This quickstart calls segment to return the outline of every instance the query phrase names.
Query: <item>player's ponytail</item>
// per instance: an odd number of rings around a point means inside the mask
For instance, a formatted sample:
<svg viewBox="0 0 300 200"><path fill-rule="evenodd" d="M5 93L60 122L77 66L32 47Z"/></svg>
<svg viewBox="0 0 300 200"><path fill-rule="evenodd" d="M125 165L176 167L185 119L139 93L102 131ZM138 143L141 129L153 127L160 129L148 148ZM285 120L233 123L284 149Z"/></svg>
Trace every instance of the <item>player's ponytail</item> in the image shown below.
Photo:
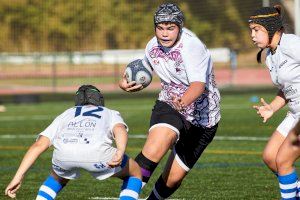
<svg viewBox="0 0 300 200"><path fill-rule="evenodd" d="M261 63L261 55L264 49L260 49L260 50L257 54L257 62L260 63Z"/></svg>
<svg viewBox="0 0 300 200"><path fill-rule="evenodd" d="M282 5L276 5L272 6L274 7L280 16L284 15L283 14L283 10L281 6Z"/></svg>

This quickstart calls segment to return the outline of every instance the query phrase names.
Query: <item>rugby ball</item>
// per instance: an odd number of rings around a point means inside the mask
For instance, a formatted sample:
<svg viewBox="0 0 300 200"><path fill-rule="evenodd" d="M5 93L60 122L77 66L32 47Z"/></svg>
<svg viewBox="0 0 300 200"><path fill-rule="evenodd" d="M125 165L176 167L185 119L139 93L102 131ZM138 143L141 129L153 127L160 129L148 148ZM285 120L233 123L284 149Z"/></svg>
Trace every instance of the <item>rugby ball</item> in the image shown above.
<svg viewBox="0 0 300 200"><path fill-rule="evenodd" d="M137 83L135 84L142 84L143 88L145 88L151 83L152 79L152 72L151 68L148 63L145 63L145 61L141 59L137 59L129 63L126 68L125 72L126 78L128 83L134 81Z"/></svg>

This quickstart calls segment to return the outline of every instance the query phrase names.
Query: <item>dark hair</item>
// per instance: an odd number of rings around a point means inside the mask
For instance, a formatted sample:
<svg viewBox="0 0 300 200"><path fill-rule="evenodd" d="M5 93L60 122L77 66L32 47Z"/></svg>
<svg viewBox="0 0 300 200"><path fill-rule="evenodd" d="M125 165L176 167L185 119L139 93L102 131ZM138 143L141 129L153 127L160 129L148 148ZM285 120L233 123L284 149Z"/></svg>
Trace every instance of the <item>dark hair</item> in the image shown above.
<svg viewBox="0 0 300 200"><path fill-rule="evenodd" d="M282 16L282 9L280 5L276 5L273 7L263 7L259 9L256 10L250 17L248 21L249 23L253 23L258 24L262 26L267 30L269 39L269 43L271 43L273 37L276 32L283 29ZM261 64L261 55L264 49L262 49L258 52L257 57L257 62Z"/></svg>
<svg viewBox="0 0 300 200"><path fill-rule="evenodd" d="M91 105L100 106L104 106L104 98L102 94L99 89L92 85L84 85L80 86L76 93L75 98L75 106Z"/></svg>

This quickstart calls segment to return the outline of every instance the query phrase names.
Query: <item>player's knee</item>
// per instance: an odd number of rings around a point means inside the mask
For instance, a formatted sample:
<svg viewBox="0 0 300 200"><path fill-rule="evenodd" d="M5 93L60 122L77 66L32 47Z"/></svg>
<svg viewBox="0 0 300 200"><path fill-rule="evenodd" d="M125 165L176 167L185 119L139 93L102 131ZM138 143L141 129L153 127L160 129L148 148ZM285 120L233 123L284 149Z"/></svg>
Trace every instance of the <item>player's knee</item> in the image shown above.
<svg viewBox="0 0 300 200"><path fill-rule="evenodd" d="M157 127L150 131L146 142L144 146L142 151L144 155L153 161L158 162L173 145L176 142L177 138L177 134L172 130L168 128Z"/></svg>
<svg viewBox="0 0 300 200"><path fill-rule="evenodd" d="M159 162L166 152L168 151L169 147L164 145L165 144L153 143L149 143L143 147L142 152L145 157L149 160L153 161L154 162Z"/></svg>
<svg viewBox="0 0 300 200"><path fill-rule="evenodd" d="M171 147L173 143L170 141L169 143L165 143L165 144L157 142L154 142L148 145L144 146L143 150L142 151L145 156L149 159L154 162L159 162L161 159Z"/></svg>
<svg viewBox="0 0 300 200"><path fill-rule="evenodd" d="M276 158L275 155L273 155L266 151L264 151L262 157L263 160L266 165L270 168L274 168L276 165L276 161L275 163Z"/></svg>
<svg viewBox="0 0 300 200"><path fill-rule="evenodd" d="M157 155L162 154L161 152L162 151L156 148L144 148L143 150L143 154L148 158L150 159L148 160L159 162L160 158L161 157Z"/></svg>

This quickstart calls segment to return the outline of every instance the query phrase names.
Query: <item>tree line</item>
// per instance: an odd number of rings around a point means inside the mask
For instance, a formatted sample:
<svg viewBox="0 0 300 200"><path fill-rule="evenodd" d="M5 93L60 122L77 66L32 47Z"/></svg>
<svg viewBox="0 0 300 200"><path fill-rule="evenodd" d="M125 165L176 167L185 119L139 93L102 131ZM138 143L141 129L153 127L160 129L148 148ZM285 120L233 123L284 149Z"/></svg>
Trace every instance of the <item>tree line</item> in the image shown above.
<svg viewBox="0 0 300 200"><path fill-rule="evenodd" d="M0 52L28 52L75 51L95 51L107 49L127 49L144 48L147 42L154 35L153 14L159 4L165 1L160 0L145 0L141 1L131 0L66 0L62 1L58 0L49 0L45 1L37 0L12 0L8 1L0 1L0 23L1 27L0 36ZM247 20L252 11L261 6L261 1L219 0L194 0L176 1L184 13L186 19L185 26L194 32L206 43L208 47L228 47L238 49L246 48L251 46L247 24Z"/></svg>

